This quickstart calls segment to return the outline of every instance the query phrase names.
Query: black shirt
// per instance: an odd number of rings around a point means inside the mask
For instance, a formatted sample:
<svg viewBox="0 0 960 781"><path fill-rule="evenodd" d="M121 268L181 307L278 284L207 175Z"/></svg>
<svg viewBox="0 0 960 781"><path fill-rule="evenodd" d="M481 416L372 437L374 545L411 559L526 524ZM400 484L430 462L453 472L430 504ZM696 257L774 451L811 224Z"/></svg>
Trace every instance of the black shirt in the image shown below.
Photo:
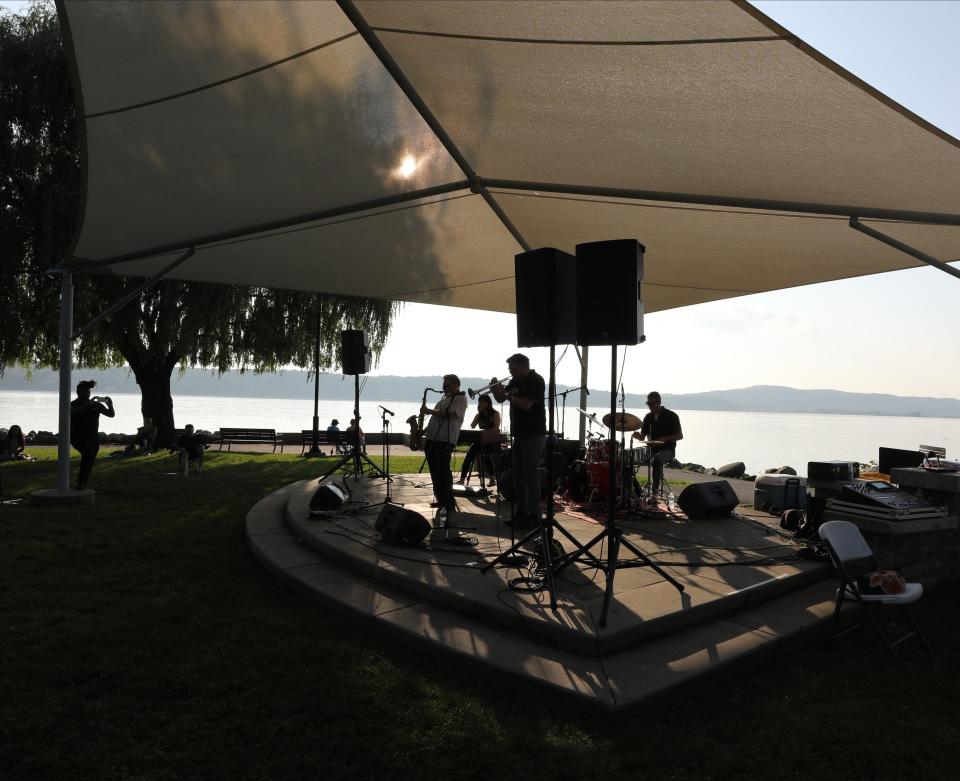
<svg viewBox="0 0 960 781"><path fill-rule="evenodd" d="M650 439L657 439L658 437L677 434L681 432L681 425L678 415L672 411L662 407L657 417L651 412L644 417L640 431L641 437L645 435ZM669 442L664 444L661 450L667 449L676 450L676 442Z"/></svg>
<svg viewBox="0 0 960 781"><path fill-rule="evenodd" d="M99 426L99 417L102 413L107 412L107 408L99 402L89 402L76 399L71 402L72 411L70 432L72 439L97 439ZM83 409L76 408L83 407Z"/></svg>
<svg viewBox="0 0 960 781"><path fill-rule="evenodd" d="M515 436L521 436L546 433L546 417L544 401L545 389L545 382L539 374L531 370L527 376L522 379L512 379L508 387L517 391L516 395L534 402L529 410L522 410L511 404L511 433Z"/></svg>
<svg viewBox="0 0 960 781"><path fill-rule="evenodd" d="M181 434L177 440L177 446L185 451L191 459L195 459L204 449L204 443L202 437L195 432L192 434Z"/></svg>

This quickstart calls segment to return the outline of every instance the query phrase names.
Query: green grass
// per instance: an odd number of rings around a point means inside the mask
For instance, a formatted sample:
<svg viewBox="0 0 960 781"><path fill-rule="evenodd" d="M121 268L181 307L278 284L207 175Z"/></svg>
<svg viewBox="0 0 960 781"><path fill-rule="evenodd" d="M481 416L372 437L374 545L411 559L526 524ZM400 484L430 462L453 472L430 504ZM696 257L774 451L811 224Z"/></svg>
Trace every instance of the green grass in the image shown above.
<svg viewBox="0 0 960 781"><path fill-rule="evenodd" d="M210 453L202 478L171 477L175 460L163 454L140 459L100 458L93 471L96 505L77 509L0 506L0 779L418 778L598 778L899 779L953 777L957 753L959 611L953 587L926 596L916 611L937 651L906 648L907 671L898 674L869 634L778 660L732 684L631 718L612 719L577 712L543 695L479 679L343 620L286 588L257 564L244 541L244 516L251 505L278 486L320 473L327 462L287 456ZM17 496L55 484L54 451L37 449L42 461L2 465L3 491ZM398 471L417 468L420 458L390 459Z"/></svg>

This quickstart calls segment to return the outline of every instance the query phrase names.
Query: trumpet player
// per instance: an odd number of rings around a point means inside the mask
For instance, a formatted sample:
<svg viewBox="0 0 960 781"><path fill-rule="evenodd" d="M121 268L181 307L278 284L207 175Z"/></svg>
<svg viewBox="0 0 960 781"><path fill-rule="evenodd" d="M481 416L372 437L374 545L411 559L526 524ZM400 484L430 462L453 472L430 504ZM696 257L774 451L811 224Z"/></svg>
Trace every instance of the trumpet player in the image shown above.
<svg viewBox="0 0 960 781"><path fill-rule="evenodd" d="M540 523L540 489L538 472L546 430L546 417L544 401L545 391L545 380L531 368L528 357L517 352L506 360L511 379L507 387L494 380L490 390L498 402L510 401L511 434L513 438L512 463L516 502L513 522L515 526L532 526Z"/></svg>
<svg viewBox="0 0 960 781"><path fill-rule="evenodd" d="M451 455L457 443L466 412L467 404L466 396L460 389L460 380L457 375L449 374L443 377L443 395L432 410L423 404L419 413L431 416L424 433L424 451L429 468L437 507L440 508L438 515L444 514L446 524L456 508L452 491L453 479L451 468Z"/></svg>
<svg viewBox="0 0 960 781"><path fill-rule="evenodd" d="M76 487L77 491L85 489L99 448L99 418L101 414L111 418L115 416L112 400L108 397L91 397L91 390L97 383L92 380L80 382L76 388L77 398L71 402L70 444L82 455Z"/></svg>

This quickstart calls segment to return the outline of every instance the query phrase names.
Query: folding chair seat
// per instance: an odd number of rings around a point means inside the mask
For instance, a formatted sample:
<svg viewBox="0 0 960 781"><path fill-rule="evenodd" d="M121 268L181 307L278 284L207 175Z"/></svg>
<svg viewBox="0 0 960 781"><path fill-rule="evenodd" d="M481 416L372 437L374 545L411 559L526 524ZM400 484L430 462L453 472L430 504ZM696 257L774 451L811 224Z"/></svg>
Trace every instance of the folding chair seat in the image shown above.
<svg viewBox="0 0 960 781"><path fill-rule="evenodd" d="M895 647L916 636L929 652L930 646L906 606L918 600L923 594L922 583L906 582L904 591L899 594L863 594L857 583L857 575L879 569L872 550L866 542L857 526L847 521L829 521L820 525L819 534L828 551L836 574L840 582L833 620L834 640L854 630L862 629L865 620L870 622L879 635L887 651L897 666L902 665ZM892 641L881 624L877 612L884 605L897 608L904 617L910 627L909 631ZM844 600L857 602L860 610L859 620L850 628L837 632Z"/></svg>

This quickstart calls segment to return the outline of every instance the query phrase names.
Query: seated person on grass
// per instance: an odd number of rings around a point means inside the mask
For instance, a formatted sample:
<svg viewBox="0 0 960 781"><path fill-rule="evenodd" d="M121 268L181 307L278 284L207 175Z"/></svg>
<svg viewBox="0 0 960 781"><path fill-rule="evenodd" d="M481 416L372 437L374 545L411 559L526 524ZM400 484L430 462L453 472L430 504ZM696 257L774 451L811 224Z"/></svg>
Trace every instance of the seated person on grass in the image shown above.
<svg viewBox="0 0 960 781"><path fill-rule="evenodd" d="M0 430L0 461L15 460L30 460L30 457L25 454L25 439L20 426L16 425L12 425L7 433Z"/></svg>
<svg viewBox="0 0 960 781"><path fill-rule="evenodd" d="M179 453L180 468L184 475L188 475L190 463L196 463L196 472L201 472L203 463L204 451L208 445L203 442L201 435L194 433L194 426L188 423L176 441L172 451Z"/></svg>
<svg viewBox="0 0 960 781"><path fill-rule="evenodd" d="M144 415L144 424L137 429L136 439L136 443L139 448L141 455L149 455L153 448L154 442L157 436L157 428L153 423L150 417Z"/></svg>

